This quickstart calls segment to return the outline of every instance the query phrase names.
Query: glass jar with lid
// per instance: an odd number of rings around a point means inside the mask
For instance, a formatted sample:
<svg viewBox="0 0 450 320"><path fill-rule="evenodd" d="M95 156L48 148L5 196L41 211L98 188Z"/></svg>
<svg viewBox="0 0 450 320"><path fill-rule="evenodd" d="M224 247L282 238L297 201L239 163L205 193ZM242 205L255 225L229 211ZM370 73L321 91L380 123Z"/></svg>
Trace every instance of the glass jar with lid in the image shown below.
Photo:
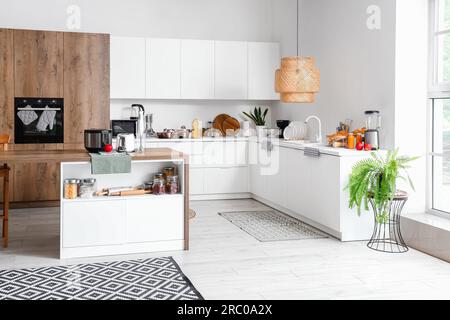
<svg viewBox="0 0 450 320"><path fill-rule="evenodd" d="M64 198L67 199L75 199L79 196L79 192L81 180L80 179L72 178L68 178L64 180Z"/></svg>
<svg viewBox="0 0 450 320"><path fill-rule="evenodd" d="M147 181L149 182L144 182L143 186L145 191L147 191L151 193L152 193L153 185L153 181Z"/></svg>
<svg viewBox="0 0 450 320"><path fill-rule="evenodd" d="M96 190L96 179L92 178L86 178L88 179L84 179L81 181L80 190L80 197L83 198L92 198Z"/></svg>
<svg viewBox="0 0 450 320"><path fill-rule="evenodd" d="M163 179L155 178L153 182L152 191L153 194L156 195L161 195L165 194L165 186L164 181Z"/></svg>
<svg viewBox="0 0 450 320"><path fill-rule="evenodd" d="M154 175L154 179L159 179L164 180L164 174L161 172L156 173Z"/></svg>
<svg viewBox="0 0 450 320"><path fill-rule="evenodd" d="M170 176L167 178L166 185L166 194L177 194L179 191L179 183L178 176Z"/></svg>
<svg viewBox="0 0 450 320"><path fill-rule="evenodd" d="M175 175L175 167L166 167L164 168L163 169L163 174L165 180L169 179L167 178Z"/></svg>

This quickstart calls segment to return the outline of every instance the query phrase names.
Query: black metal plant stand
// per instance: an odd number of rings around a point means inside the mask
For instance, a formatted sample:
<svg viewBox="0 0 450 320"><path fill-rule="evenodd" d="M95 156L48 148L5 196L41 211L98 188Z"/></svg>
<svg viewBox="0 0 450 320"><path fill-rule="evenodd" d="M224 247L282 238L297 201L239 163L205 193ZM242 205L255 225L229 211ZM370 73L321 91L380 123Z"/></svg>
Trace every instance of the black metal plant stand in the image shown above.
<svg viewBox="0 0 450 320"><path fill-rule="evenodd" d="M389 202L387 206L388 215L385 220L376 218L381 214L375 207L373 198L369 199L374 213L375 223L373 235L367 245L370 248L377 251L392 253L403 253L408 251L408 248L401 235L400 224L401 211L408 198L408 194L403 191L397 191L393 199Z"/></svg>

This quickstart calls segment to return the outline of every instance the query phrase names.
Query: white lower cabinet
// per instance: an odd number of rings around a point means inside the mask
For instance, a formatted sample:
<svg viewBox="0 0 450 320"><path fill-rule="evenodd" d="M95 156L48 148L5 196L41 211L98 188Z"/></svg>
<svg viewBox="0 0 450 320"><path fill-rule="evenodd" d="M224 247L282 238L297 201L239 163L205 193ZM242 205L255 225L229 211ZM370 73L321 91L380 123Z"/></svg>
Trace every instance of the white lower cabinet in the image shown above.
<svg viewBox="0 0 450 320"><path fill-rule="evenodd" d="M135 199L127 200L126 229L126 236L127 242L147 242L151 241L182 240L184 237L184 223L183 196L162 196L153 198L150 204L147 200Z"/></svg>
<svg viewBox="0 0 450 320"><path fill-rule="evenodd" d="M248 184L248 167L230 167L224 168L205 168L204 171L205 176L204 179L205 193L212 194L226 194L245 193L249 191Z"/></svg>
<svg viewBox="0 0 450 320"><path fill-rule="evenodd" d="M260 144L254 149L250 143L250 158L253 162L250 167L250 190L259 200L282 211L305 218L306 221L344 241L368 240L373 229L373 219L369 213L364 213L360 218L355 211L348 208L348 193L345 189L352 166L355 162L369 156L353 157L344 157L322 154L318 157L305 156L303 150L275 146L270 153ZM257 153L257 162L254 162Z"/></svg>
<svg viewBox="0 0 450 320"><path fill-rule="evenodd" d="M95 203L89 202L67 202L63 204L62 227L62 246L66 248L77 247L112 245L124 243L126 239L125 225L126 221L126 201L96 201Z"/></svg>
<svg viewBox="0 0 450 320"><path fill-rule="evenodd" d="M184 141L180 140L161 142L148 144L147 147L160 147L170 148L188 154L190 159L189 178L189 194L197 200L214 198L219 199L246 197L248 198L250 190L249 181L248 148L248 141L230 139L229 141Z"/></svg>
<svg viewBox="0 0 450 320"><path fill-rule="evenodd" d="M182 250L184 246L184 195L173 195L128 197L103 200L94 199L90 200L63 200L61 210L61 243L60 254L61 258L69 258L143 252Z"/></svg>
<svg viewBox="0 0 450 320"><path fill-rule="evenodd" d="M205 193L204 182L204 168L192 167L191 165L189 172L189 191L190 195L201 195Z"/></svg>
<svg viewBox="0 0 450 320"><path fill-rule="evenodd" d="M325 155L318 157L311 157L305 156L302 150L274 146L268 157L264 148L260 148L260 160L269 159L266 165L253 166L251 177L252 192L271 203L299 214L320 224L335 230L339 230L339 214L335 213L339 211L340 183L340 171L339 167L340 157Z"/></svg>

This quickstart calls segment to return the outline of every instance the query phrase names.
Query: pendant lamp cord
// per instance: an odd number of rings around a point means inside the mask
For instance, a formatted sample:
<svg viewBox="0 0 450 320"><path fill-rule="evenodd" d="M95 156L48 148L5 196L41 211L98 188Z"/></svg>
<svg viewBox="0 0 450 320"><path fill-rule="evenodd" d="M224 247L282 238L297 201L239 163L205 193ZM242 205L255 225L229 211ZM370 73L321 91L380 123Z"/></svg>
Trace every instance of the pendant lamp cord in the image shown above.
<svg viewBox="0 0 450 320"><path fill-rule="evenodd" d="M297 28L296 30L297 40L296 38L297 44L297 58L299 55L299 0L297 0L297 13L296 11L297 16L295 17L297 17L296 24Z"/></svg>

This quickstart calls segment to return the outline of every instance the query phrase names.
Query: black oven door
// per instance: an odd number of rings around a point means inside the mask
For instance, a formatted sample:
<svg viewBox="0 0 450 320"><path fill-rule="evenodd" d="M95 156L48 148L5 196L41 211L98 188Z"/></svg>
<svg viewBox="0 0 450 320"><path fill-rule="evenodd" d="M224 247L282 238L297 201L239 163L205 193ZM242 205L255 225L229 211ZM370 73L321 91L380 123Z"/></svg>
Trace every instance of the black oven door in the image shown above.
<svg viewBox="0 0 450 320"><path fill-rule="evenodd" d="M55 143L64 143L64 102L62 98L15 98L15 126L14 130L15 136L14 140L16 144Z"/></svg>

